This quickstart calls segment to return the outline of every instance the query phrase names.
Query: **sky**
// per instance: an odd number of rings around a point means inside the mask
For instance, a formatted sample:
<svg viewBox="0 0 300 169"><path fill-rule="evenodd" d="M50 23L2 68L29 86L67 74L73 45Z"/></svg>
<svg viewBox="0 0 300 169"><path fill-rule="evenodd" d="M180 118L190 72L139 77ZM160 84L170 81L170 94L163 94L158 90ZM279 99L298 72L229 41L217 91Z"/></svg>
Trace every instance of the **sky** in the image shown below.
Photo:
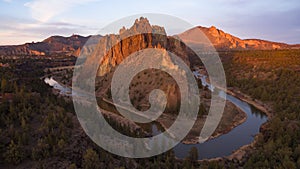
<svg viewBox="0 0 300 169"><path fill-rule="evenodd" d="M0 0L0 45L11 45L22 44L26 42L33 42L41 41L46 38L53 35L71 36L73 34L79 34L84 36L97 34L98 30L110 23L124 17L144 13L157 13L166 14L178 17L190 23L195 26L204 26L209 27L213 25L226 32L243 39L252 38L261 39L292 44L300 44L300 0L197 0L185 0L181 1L175 0L125 0L25 0Z"/></svg>

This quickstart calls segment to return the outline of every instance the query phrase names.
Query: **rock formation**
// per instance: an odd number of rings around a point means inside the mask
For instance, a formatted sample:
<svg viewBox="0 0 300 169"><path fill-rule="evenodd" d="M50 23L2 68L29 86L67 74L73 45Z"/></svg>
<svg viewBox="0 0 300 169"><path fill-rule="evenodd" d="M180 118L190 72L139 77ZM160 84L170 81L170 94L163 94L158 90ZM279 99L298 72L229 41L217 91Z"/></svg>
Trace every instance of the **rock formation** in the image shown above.
<svg viewBox="0 0 300 169"><path fill-rule="evenodd" d="M124 28L124 27L120 30L118 35L112 34L101 37L91 56L87 56L85 64L85 69L83 69L82 78L78 79L86 78L90 73L89 69L93 68L96 63L100 65L98 69L96 83L96 95L111 100L110 95L111 80L116 68L124 59L133 54L144 49L161 49L164 56L154 56L157 54L149 55L149 57L153 57L153 62L157 61L162 63L162 66L172 69L178 69L174 64L176 62L170 57L166 51L169 51L175 54L188 66L190 66L189 55L194 53L181 42L175 38L167 36L164 28L157 26L152 26L146 18L141 18L135 21L134 25L128 29ZM132 81L130 87L130 98L132 102L138 109L143 110L149 108L149 93L154 89L160 89L164 91L167 96L167 110L175 112L178 110L180 103L180 93L177 85L172 77L162 71L154 69L149 69L139 73ZM140 65L145 60L139 60L131 64ZM124 72L124 77L126 77L126 72ZM99 58L102 54L103 58Z"/></svg>
<svg viewBox="0 0 300 169"><path fill-rule="evenodd" d="M122 62L127 56L143 49L152 48L166 49L168 51L172 52L178 56L188 65L190 65L189 58L188 56L194 53L186 47L183 43L173 37L168 37L163 27L155 26L151 26L149 22L146 18L141 17L140 20L136 20L134 24L131 28L127 29L123 27L119 32L120 34L117 35L113 34L107 35L101 38L100 39L96 48L95 46L95 51L92 55L87 58L86 64L89 65L93 64L96 62L101 62L98 73L99 76L102 76L111 71L114 67ZM101 60L97 58L100 54L105 56Z"/></svg>

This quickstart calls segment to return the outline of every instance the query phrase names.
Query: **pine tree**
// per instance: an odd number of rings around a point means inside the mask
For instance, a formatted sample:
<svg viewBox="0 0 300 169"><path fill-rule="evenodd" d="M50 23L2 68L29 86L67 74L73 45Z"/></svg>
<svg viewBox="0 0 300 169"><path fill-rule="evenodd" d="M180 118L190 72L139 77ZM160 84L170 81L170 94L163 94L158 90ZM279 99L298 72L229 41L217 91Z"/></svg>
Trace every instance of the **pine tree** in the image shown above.
<svg viewBox="0 0 300 169"><path fill-rule="evenodd" d="M22 148L19 144L15 144L14 141L11 141L10 145L8 147L6 152L5 153L5 158L6 162L15 164L19 164L24 158L24 154Z"/></svg>
<svg viewBox="0 0 300 169"><path fill-rule="evenodd" d="M195 163L198 159L198 149L196 147L192 147L189 153L188 159L192 162Z"/></svg>
<svg viewBox="0 0 300 169"><path fill-rule="evenodd" d="M69 165L68 169L77 169L77 168L76 164L72 163L74 164Z"/></svg>
<svg viewBox="0 0 300 169"><path fill-rule="evenodd" d="M83 169L96 169L100 168L100 162L98 154L94 150L90 148L86 152L83 156Z"/></svg>
<svg viewBox="0 0 300 169"><path fill-rule="evenodd" d="M4 93L5 93L7 86L7 80L3 78L2 77L1 84L1 92Z"/></svg>

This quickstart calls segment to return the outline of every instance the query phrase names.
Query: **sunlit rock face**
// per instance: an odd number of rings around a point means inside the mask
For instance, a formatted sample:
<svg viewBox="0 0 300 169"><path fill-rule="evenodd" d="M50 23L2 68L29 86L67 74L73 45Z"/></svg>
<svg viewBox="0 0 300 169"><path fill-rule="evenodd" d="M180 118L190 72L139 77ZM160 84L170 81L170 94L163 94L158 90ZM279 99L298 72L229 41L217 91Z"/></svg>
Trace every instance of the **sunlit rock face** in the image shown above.
<svg viewBox="0 0 300 169"><path fill-rule="evenodd" d="M178 56L189 68L190 64L189 56L196 55L188 48L184 44L174 37L167 36L164 28L159 26L151 25L146 18L141 18L134 22L133 26L128 29L124 28L120 29L119 34L113 34L107 35L101 38L91 55L87 57L85 64L87 68L84 71L83 76L88 76L91 72L90 68L97 63L99 66L97 71L96 86L96 95L99 97L103 97L110 100L109 94L111 85L112 76L119 65L128 57L136 54L146 49L160 49L161 52L157 54L155 53L147 55L146 57L151 57L151 60L139 60L132 63L132 66L141 64L145 62L156 62L161 63L163 67L170 69L177 70L178 68L173 59L167 51L168 51ZM132 80L129 93L132 104L141 110L146 110L149 106L149 95L152 90L157 89L161 89L167 95L167 105L166 107L168 111L176 111L179 109L178 105L180 105L180 94L179 87L171 76L159 70L153 69L149 69L137 74ZM99 55L103 55L103 58L99 59ZM123 72L125 78L127 73ZM178 72L184 74L184 71Z"/></svg>
<svg viewBox="0 0 300 169"><path fill-rule="evenodd" d="M293 46L287 44L281 43L273 42L257 39L241 39L225 32L213 26L212 26L208 28L199 26L195 28L197 28L201 30L208 38L217 50L265 50L280 49L293 48Z"/></svg>
<svg viewBox="0 0 300 169"><path fill-rule="evenodd" d="M152 26L146 18L141 18L138 20L136 20L134 24L131 28L127 29L123 27L119 32L121 34L117 35L113 34L103 37L98 44L97 49L109 49L101 61L100 66L98 70L98 75L102 76L109 72L114 67L119 64L128 56L133 53L144 49L151 48L156 48L169 50L180 56L188 65L189 63L188 56L186 55L187 49L183 44L176 40L167 36L164 28L157 26ZM87 64L91 64L96 60L93 56L87 60Z"/></svg>

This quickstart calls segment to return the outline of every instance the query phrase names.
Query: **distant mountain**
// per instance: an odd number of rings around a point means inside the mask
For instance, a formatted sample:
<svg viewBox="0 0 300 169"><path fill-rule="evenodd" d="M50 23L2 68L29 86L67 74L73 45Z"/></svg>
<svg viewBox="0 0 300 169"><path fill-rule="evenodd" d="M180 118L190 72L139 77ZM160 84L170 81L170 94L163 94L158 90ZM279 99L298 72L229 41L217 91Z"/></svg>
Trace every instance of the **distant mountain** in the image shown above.
<svg viewBox="0 0 300 169"><path fill-rule="evenodd" d="M283 49L287 49L300 48L300 45L291 45L284 43L273 42L264 40L256 39L241 39L225 32L213 26L209 28L198 26L183 33L179 35L181 38L188 39L192 39L195 30L196 31L201 30L207 37L211 42L217 50L264 50Z"/></svg>
<svg viewBox="0 0 300 169"><path fill-rule="evenodd" d="M33 43L27 43L22 45L0 46L0 55L58 55L56 54L64 55L68 55L79 56L81 51L82 47L91 35L86 37L78 35L73 35L69 37L57 36L52 36L48 38L41 42ZM241 39L225 32L213 26L209 28L198 26L179 34L180 38L189 39L194 38L193 33L195 31L201 30L207 37L209 39L216 49L220 51L225 50L262 50L285 49L300 49L300 44L296 45L291 45L284 43L273 42L264 40L254 39ZM130 30L121 29L119 33L121 34L125 34L131 31L141 29L147 30L152 29L159 29L156 31L164 31L162 27L156 26L150 26L150 24L147 24L148 21L144 20L141 23L137 24Z"/></svg>
<svg viewBox="0 0 300 169"><path fill-rule="evenodd" d="M78 35L73 35L69 37L57 36L52 36L48 38L41 42L33 43L27 43L22 45L0 46L0 55L54 55L58 54L69 55L73 55L77 56L80 54L80 50L82 46L83 46L90 36L86 37L85 37Z"/></svg>

